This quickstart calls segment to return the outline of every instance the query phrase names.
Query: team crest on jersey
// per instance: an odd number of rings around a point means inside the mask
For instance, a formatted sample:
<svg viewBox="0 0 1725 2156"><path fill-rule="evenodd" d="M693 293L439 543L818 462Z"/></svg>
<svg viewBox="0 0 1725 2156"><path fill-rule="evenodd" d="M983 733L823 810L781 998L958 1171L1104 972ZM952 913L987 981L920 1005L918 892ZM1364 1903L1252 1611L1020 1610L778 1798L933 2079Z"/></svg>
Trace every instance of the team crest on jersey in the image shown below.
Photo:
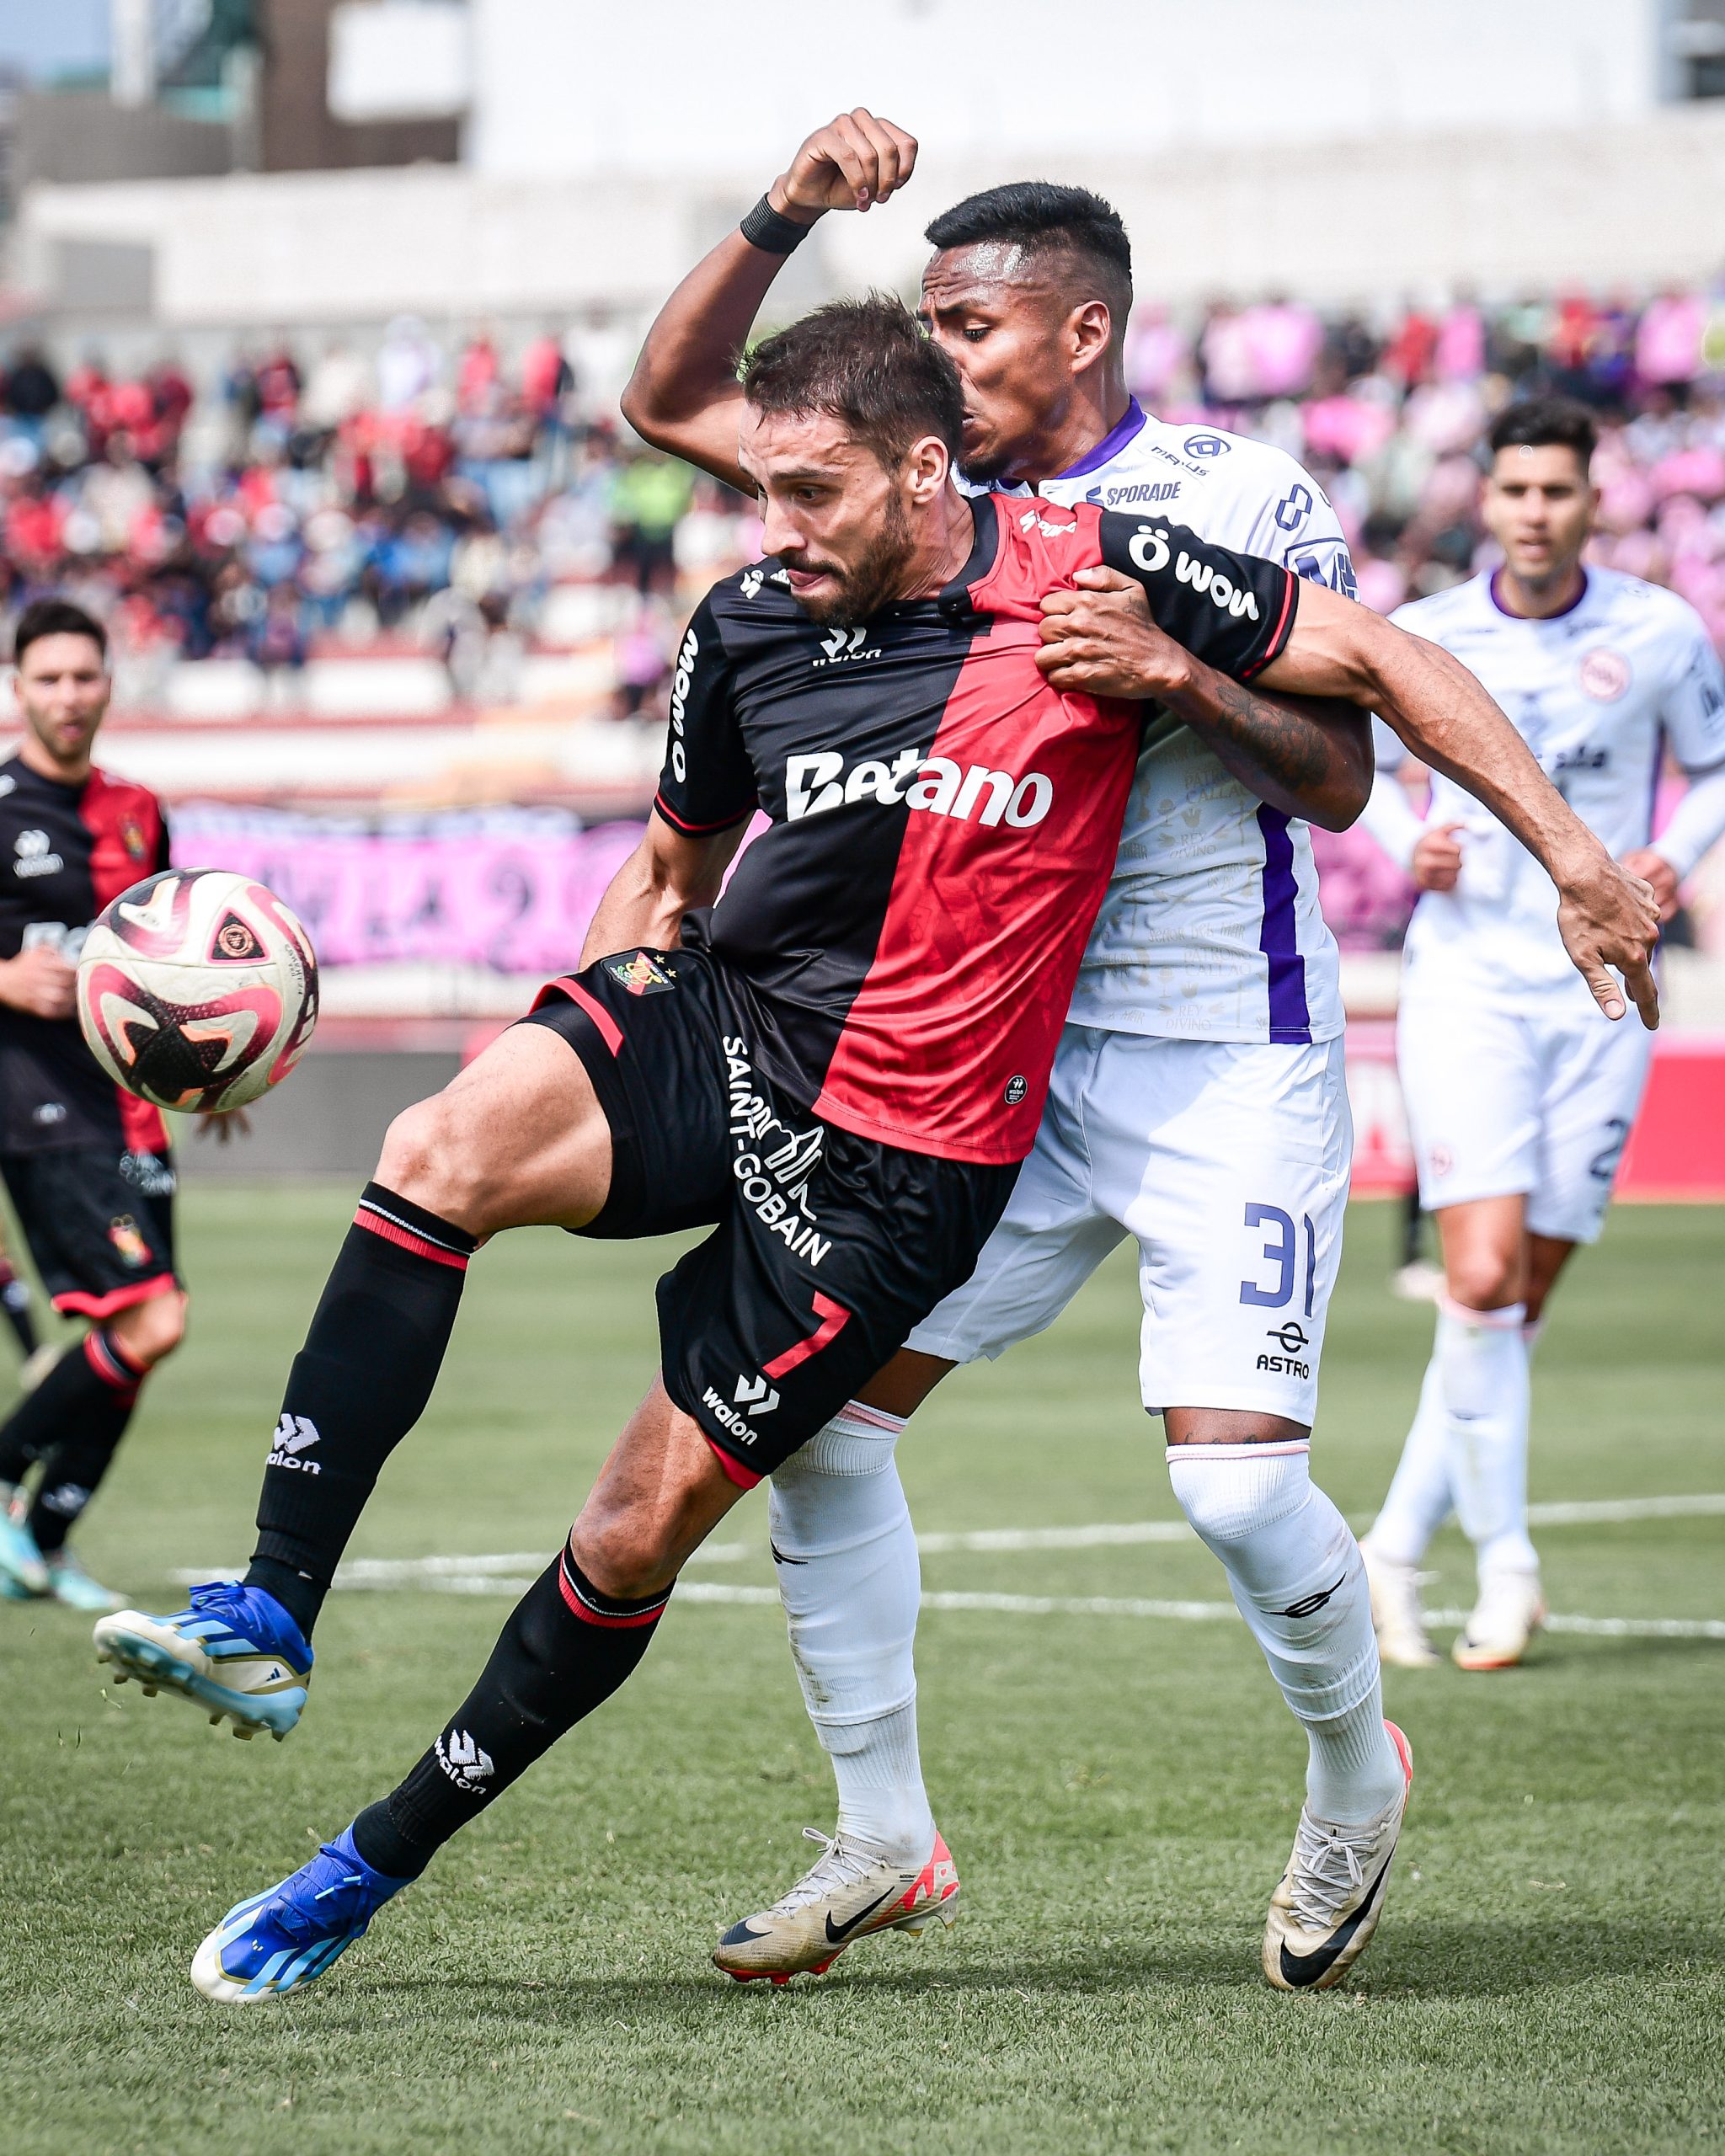
<svg viewBox="0 0 1725 2156"><path fill-rule="evenodd" d="M109 1239L122 1262L131 1267L137 1268L151 1262L152 1254L148 1245L137 1227L133 1216L125 1215L112 1219L109 1232Z"/></svg>
<svg viewBox="0 0 1725 2156"><path fill-rule="evenodd" d="M120 841L128 857L134 861L142 862L147 856L147 840L142 824L136 815L129 814L122 819L120 828Z"/></svg>
<svg viewBox="0 0 1725 2156"><path fill-rule="evenodd" d="M1599 648L1588 653L1581 661L1578 676L1581 686L1589 696L1602 702L1615 702L1625 694L1632 683L1632 670L1626 659L1612 649Z"/></svg>
<svg viewBox="0 0 1725 2156"><path fill-rule="evenodd" d="M676 985L672 978L662 969L648 953L643 949L628 959L617 959L608 962L608 969L617 981L633 995L639 996L669 991Z"/></svg>

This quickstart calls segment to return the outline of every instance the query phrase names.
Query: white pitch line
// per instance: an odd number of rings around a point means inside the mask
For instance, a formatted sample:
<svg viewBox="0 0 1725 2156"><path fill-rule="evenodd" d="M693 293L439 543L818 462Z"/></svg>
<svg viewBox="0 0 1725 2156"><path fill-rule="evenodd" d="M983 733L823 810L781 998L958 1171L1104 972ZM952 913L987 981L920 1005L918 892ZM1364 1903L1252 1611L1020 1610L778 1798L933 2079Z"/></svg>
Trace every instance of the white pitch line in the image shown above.
<svg viewBox="0 0 1725 2156"><path fill-rule="evenodd" d="M548 1555L544 1550L503 1554L349 1560L337 1572L335 1585L347 1589L378 1589L418 1585L436 1592L475 1593L520 1588L544 1568ZM932 1532L917 1536L917 1548L922 1555L980 1554L1181 1543L1196 1539L1187 1523L1164 1520L1044 1528ZM1613 1524L1685 1517L1725 1516L1725 1492L1537 1504L1528 1508L1528 1524L1538 1527ZM756 1545L742 1542L706 1544L688 1560L692 1564L735 1563L756 1554ZM232 1565L173 1570L168 1576L179 1585L241 1575Z"/></svg>
<svg viewBox="0 0 1725 2156"><path fill-rule="evenodd" d="M989 1593L930 1592L921 1597L923 1609L1044 1615L1062 1614L1129 1617L1181 1622L1208 1622L1239 1618L1233 1602L1200 1602L1100 1597L1049 1597ZM1607 1618L1554 1614L1545 1620L1551 1631L1605 1637L1725 1640L1725 1620ZM776 1588L698 1582L678 1588L676 1599L729 1604L777 1604L779 1599ZM1458 1630L1470 1613L1458 1609L1429 1613L1429 1622Z"/></svg>

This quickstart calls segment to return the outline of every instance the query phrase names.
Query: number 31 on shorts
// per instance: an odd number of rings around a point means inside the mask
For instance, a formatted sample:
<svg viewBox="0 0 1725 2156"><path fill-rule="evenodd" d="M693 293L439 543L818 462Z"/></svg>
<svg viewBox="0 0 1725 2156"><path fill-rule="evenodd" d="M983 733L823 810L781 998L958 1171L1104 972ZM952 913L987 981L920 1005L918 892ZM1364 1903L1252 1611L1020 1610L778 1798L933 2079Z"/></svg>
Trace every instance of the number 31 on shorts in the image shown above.
<svg viewBox="0 0 1725 2156"><path fill-rule="evenodd" d="M1270 1230L1261 1251L1264 1266L1272 1269L1273 1276L1268 1283L1253 1278L1241 1281L1239 1296L1241 1304L1267 1309L1284 1309L1293 1299L1300 1267L1300 1246L1303 1239L1304 1269L1303 1315L1312 1315L1315 1295L1316 1238L1311 1215L1301 1215L1302 1236L1290 1213L1274 1205L1249 1202L1244 1207L1244 1225L1248 1229Z"/></svg>

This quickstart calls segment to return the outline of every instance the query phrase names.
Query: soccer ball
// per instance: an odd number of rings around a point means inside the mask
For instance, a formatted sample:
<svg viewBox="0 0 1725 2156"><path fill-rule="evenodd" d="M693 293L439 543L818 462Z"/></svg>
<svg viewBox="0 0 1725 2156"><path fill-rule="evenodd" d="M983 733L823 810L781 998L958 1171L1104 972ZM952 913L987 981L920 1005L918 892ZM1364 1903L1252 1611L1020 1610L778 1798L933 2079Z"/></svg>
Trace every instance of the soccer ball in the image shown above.
<svg viewBox="0 0 1725 2156"><path fill-rule="evenodd" d="M131 888L104 910L87 937L77 966L77 1004L83 1038L104 1069L122 1087L162 1108L188 1113L228 1111L254 1101L287 1075L312 1038L318 1011L317 964L309 937L297 917L264 885L238 873L170 868Z"/></svg>

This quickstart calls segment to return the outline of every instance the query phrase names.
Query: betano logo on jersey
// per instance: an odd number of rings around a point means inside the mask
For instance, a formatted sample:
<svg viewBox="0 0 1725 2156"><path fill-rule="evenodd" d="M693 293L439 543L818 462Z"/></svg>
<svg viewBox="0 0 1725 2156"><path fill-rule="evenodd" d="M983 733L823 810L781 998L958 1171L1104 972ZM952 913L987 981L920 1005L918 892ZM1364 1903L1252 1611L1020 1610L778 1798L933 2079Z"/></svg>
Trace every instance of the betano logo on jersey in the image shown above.
<svg viewBox="0 0 1725 2156"><path fill-rule="evenodd" d="M868 799L894 806L901 801L910 808L994 827L1003 822L1015 829L1033 828L1046 818L1053 801L1053 782L1037 771L1022 776L976 765L966 768L950 759L912 748L893 753L889 760L865 759L847 771L841 753L826 750L792 756L785 765L786 819L789 822Z"/></svg>
<svg viewBox="0 0 1725 2156"><path fill-rule="evenodd" d="M1260 617L1255 595L1250 590L1238 590L1223 571L1196 560L1182 549L1175 560L1176 579L1191 585L1197 594L1207 593L1215 605L1235 618L1258 621ZM1172 551L1169 531L1142 524L1129 545L1130 556L1136 566L1147 574L1156 574L1167 567Z"/></svg>

